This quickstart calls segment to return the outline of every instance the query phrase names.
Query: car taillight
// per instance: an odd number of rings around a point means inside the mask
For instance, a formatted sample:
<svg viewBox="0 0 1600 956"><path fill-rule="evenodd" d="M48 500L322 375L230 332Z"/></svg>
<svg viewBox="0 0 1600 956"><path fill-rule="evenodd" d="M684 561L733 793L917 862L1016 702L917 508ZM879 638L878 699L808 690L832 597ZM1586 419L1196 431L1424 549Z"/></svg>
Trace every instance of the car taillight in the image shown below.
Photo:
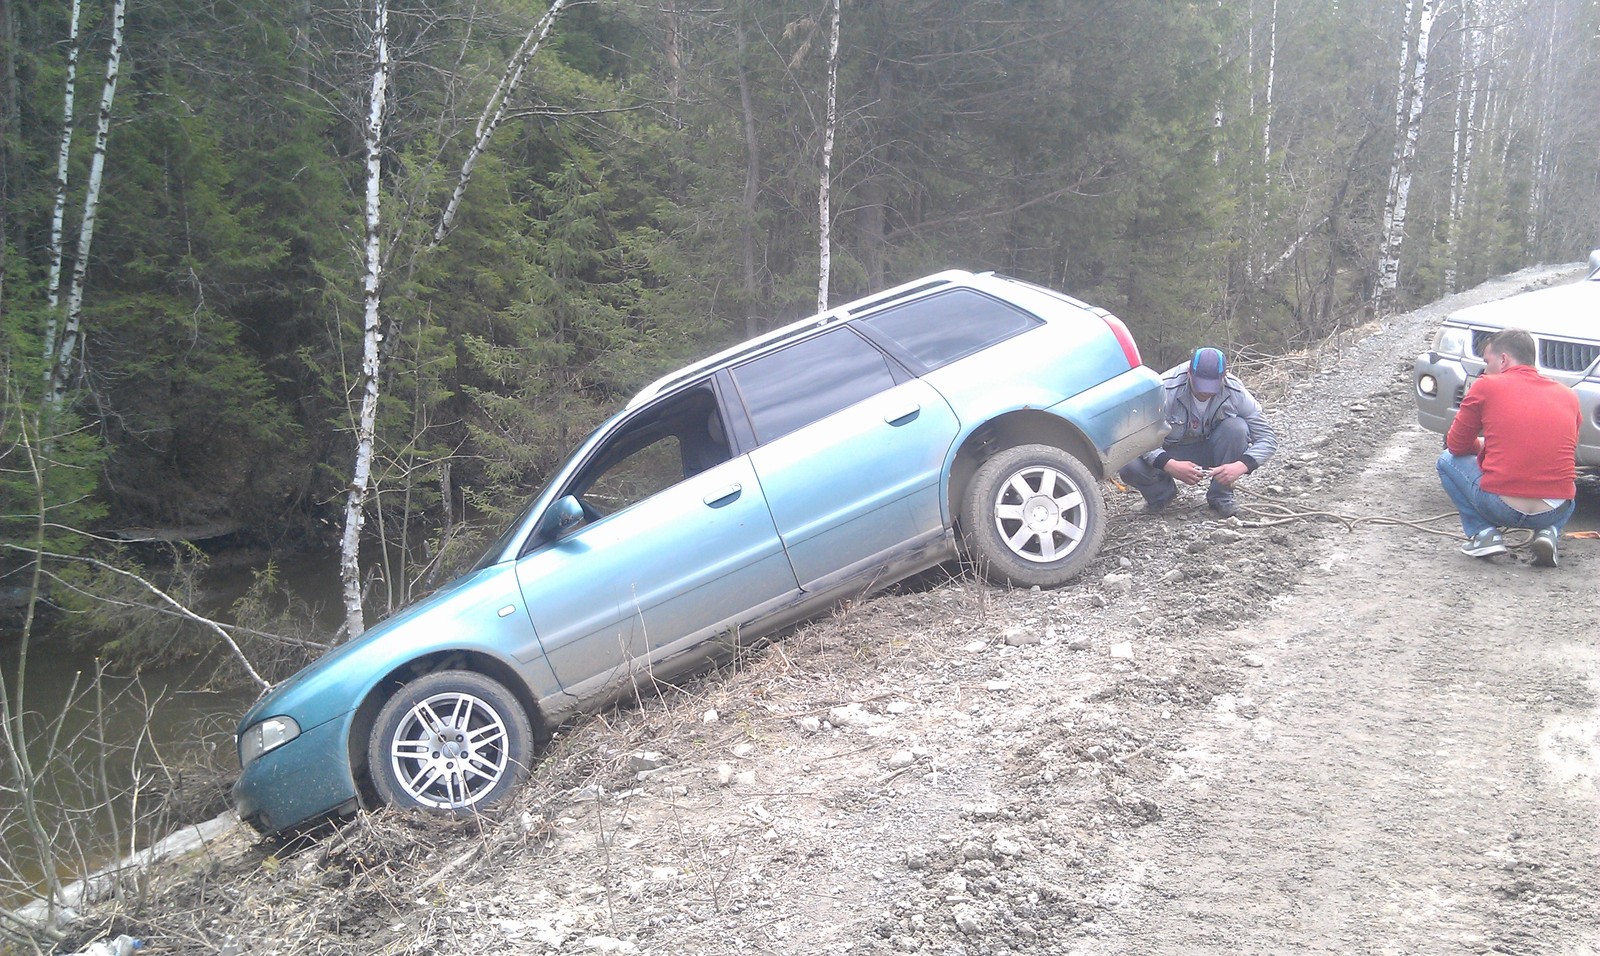
<svg viewBox="0 0 1600 956"><path fill-rule="evenodd" d="M1103 313L1101 317L1111 329L1127 360L1130 368L1136 368L1142 364L1138 347L1126 325L1115 316L1109 313Z"/></svg>

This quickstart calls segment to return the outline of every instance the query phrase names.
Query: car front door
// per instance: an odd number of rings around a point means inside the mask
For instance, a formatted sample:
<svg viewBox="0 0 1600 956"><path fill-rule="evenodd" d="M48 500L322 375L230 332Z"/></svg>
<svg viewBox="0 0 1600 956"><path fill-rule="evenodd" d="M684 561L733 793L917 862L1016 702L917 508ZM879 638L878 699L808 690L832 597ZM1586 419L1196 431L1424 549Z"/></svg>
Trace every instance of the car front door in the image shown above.
<svg viewBox="0 0 1600 956"><path fill-rule="evenodd" d="M750 457L798 581L806 590L819 590L883 562L894 553L942 536L944 529L939 480L945 457L959 430L959 422L947 403L932 387L910 375L848 327L839 327L733 368L732 376L759 444Z"/></svg>
<svg viewBox="0 0 1600 956"><path fill-rule="evenodd" d="M517 576L546 657L565 691L582 696L598 691L659 658L686 649L793 596L798 589L748 456L733 456L711 388L707 385L646 405L597 446L562 491L582 504L584 519L575 527L518 560Z"/></svg>

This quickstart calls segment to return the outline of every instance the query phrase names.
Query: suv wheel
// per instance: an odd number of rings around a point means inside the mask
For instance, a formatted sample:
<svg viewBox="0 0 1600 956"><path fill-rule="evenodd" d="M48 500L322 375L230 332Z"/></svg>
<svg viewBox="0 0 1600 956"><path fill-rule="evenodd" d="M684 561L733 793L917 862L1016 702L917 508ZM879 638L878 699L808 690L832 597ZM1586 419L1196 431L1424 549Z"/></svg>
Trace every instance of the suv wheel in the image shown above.
<svg viewBox="0 0 1600 956"><path fill-rule="evenodd" d="M1015 446L992 457L979 468L966 491L961 514L965 548L981 574L991 582L1015 586L1058 587L1074 579L1097 554L1105 533L1104 510L1098 483L1079 460L1057 447L1039 444Z"/></svg>
<svg viewBox="0 0 1600 956"><path fill-rule="evenodd" d="M514 788L526 774L531 752L532 733L528 718L511 693L501 684L479 673L461 670L447 670L426 675L404 685L380 710L369 746L369 765L378 795L392 806L458 811L492 803Z"/></svg>

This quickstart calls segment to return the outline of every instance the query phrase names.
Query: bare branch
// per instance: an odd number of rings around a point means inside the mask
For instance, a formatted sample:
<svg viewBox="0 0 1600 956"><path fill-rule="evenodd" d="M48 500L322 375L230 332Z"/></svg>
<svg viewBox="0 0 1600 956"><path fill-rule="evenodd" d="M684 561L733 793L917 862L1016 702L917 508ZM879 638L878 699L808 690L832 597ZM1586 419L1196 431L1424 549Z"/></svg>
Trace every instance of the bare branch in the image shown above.
<svg viewBox="0 0 1600 956"><path fill-rule="evenodd" d="M182 617L209 628L224 640L232 650L236 658L252 679L264 689L270 688L271 684L260 676L232 636L219 622L199 615L143 577L93 557L62 554L45 551L6 542L0 544L7 549L57 560L85 563L110 572L129 578L167 603Z"/></svg>

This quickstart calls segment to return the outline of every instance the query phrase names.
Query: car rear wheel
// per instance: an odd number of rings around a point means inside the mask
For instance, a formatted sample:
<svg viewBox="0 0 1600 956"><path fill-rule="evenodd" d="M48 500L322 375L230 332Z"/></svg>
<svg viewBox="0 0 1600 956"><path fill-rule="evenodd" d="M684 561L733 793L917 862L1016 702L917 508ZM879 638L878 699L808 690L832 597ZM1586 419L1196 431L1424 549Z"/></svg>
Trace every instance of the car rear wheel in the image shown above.
<svg viewBox="0 0 1600 956"><path fill-rule="evenodd" d="M967 489L961 513L965 547L982 576L995 583L1016 586L1058 587L1074 579L1097 554L1105 533L1104 509L1097 480L1077 458L1053 445L1033 444L1012 447L993 456L979 468Z"/></svg>
<svg viewBox="0 0 1600 956"><path fill-rule="evenodd" d="M526 776L533 738L528 717L511 693L500 683L473 671L449 670L425 675L404 685L380 710L369 746L369 765L378 795L391 806L463 811L487 805L506 795Z"/></svg>

